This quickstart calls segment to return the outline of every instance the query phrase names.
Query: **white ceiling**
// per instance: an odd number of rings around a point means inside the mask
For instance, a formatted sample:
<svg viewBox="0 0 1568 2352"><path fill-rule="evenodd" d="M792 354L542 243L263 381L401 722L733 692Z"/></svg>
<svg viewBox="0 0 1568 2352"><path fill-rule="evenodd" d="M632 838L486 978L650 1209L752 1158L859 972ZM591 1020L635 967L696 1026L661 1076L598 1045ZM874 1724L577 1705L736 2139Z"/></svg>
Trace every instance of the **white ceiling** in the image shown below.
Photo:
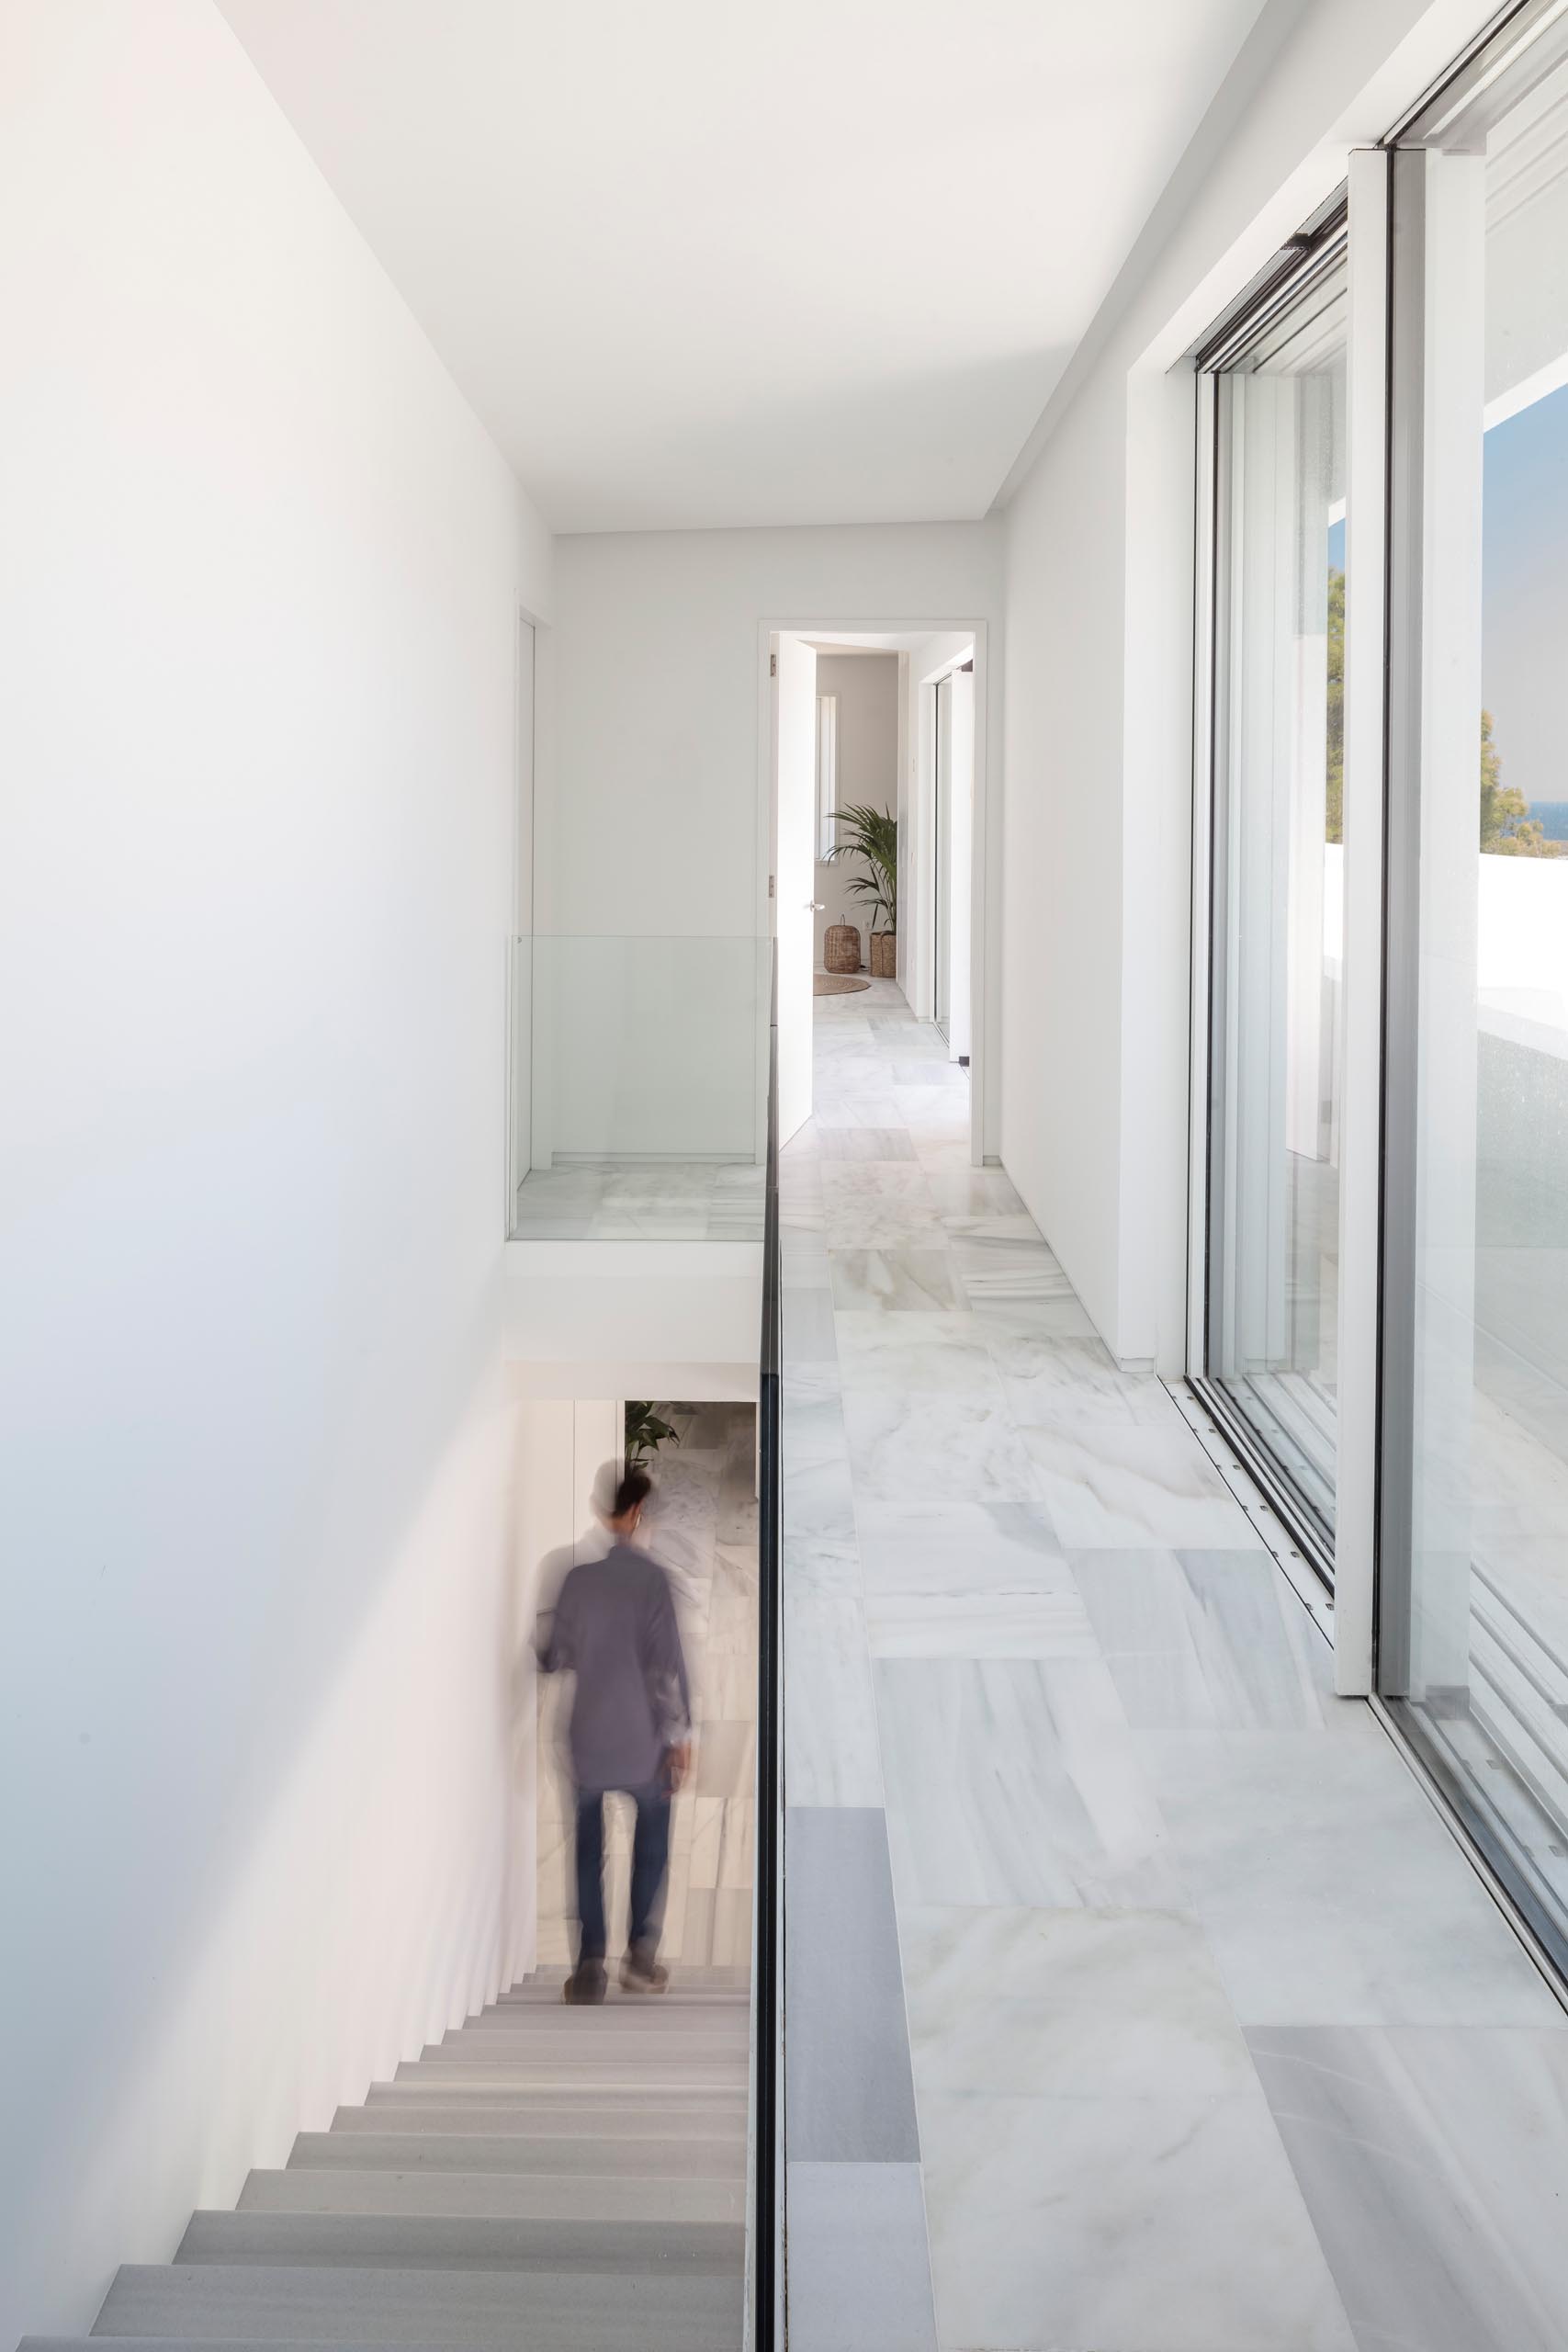
<svg viewBox="0 0 1568 2352"><path fill-rule="evenodd" d="M976 517L987 510L1252 22L1260 0L796 0L787 8L740 0L221 0L218 3L329 180L553 526L559 530Z"/></svg>

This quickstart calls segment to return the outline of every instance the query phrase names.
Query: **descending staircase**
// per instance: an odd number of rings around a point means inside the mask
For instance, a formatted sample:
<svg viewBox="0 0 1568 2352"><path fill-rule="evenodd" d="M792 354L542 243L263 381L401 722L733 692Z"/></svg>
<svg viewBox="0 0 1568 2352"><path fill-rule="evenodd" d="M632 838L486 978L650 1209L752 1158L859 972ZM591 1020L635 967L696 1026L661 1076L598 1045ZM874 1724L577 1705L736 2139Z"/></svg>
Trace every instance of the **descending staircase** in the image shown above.
<svg viewBox="0 0 1568 2352"><path fill-rule="evenodd" d="M750 2007L740 1971L691 1971L660 1998L610 1996L598 2009L562 2007L559 1971L533 1977L336 2116L330 2132L299 2135L286 2170L251 2173L235 2212L197 2211L169 2267L123 2267L88 2338L73 2351L211 2346L449 2346L510 2352L738 2352L742 2334ZM47 2339L30 2338L22 2352L46 2352Z"/></svg>

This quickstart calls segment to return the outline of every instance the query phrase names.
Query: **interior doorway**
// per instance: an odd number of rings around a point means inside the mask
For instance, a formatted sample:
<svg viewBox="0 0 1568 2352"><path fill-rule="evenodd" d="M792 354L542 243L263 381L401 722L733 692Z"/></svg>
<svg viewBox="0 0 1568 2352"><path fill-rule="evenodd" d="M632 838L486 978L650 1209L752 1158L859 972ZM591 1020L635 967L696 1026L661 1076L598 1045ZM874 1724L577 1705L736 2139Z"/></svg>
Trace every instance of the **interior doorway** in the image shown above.
<svg viewBox="0 0 1568 2352"><path fill-rule="evenodd" d="M931 1047L964 1071L973 1166L984 1165L983 1005L982 824L984 631L969 628L831 629L779 627L764 631L770 800L769 917L777 945L781 1140L787 1141L811 1115L813 1009L824 991L868 998L926 1024Z"/></svg>

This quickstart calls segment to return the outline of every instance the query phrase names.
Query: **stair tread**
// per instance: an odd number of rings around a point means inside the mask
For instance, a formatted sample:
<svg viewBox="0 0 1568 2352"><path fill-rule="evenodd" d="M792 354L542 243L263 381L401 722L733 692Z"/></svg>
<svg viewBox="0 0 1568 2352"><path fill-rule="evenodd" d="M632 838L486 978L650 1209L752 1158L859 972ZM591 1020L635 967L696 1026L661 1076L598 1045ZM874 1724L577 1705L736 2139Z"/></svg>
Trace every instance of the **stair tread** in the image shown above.
<svg viewBox="0 0 1568 2352"><path fill-rule="evenodd" d="M175 2255L176 2266L268 2266L490 2272L581 2270L665 2276L679 2270L736 2276L744 2260L744 2232L730 2222L467 2215L278 2213L197 2211Z"/></svg>
<svg viewBox="0 0 1568 2352"><path fill-rule="evenodd" d="M427 2118L404 2120L393 2130L299 2134L289 2159L290 2170L432 2169L468 2172L638 2177L673 2169L687 2177L728 2177L744 2166L746 2145L743 2134L648 2135L598 2131L578 2134L497 2132L491 2126L469 2134L432 2132Z"/></svg>
<svg viewBox="0 0 1568 2352"><path fill-rule="evenodd" d="M263 2266L127 2267L116 2278L92 2335L162 2336L172 2342L250 2340L321 2343L337 2341L476 2347L505 2345L523 2352L602 2352L619 2343L644 2352L732 2352L741 2318L741 2273L551 2270L500 2271Z"/></svg>
<svg viewBox="0 0 1568 2352"><path fill-rule="evenodd" d="M338 2110L332 2129L348 2140L364 2133L412 2132L445 2136L669 2139L681 2137L688 2128L699 2137L724 2139L743 2136L748 2120L744 2106L689 2110L663 2101L646 2108L613 2104L601 2109L543 2109L527 2098L507 2102L487 2099L451 2104L412 2094L378 2100L366 2107Z"/></svg>
<svg viewBox="0 0 1568 2352"><path fill-rule="evenodd" d="M415 2166L403 2169L296 2168L252 2171L242 2192L241 2212L495 2215L543 2219L716 2222L744 2222L739 2167L725 2178L690 2177L669 2174L487 2173Z"/></svg>

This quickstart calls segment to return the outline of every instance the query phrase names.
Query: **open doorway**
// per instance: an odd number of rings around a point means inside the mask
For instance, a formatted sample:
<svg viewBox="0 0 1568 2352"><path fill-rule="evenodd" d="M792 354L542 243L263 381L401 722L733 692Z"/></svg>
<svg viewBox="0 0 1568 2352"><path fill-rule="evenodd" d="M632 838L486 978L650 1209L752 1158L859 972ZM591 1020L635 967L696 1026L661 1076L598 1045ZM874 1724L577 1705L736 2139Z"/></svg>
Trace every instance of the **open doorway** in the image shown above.
<svg viewBox="0 0 1568 2352"><path fill-rule="evenodd" d="M894 1010L924 1030L919 1049L950 1063L962 1085L968 1160L984 1164L976 975L980 958L978 827L981 805L983 632L973 628L943 630L773 629L766 642L771 701L773 930L778 943L781 1136L786 1142L813 1114L813 1032L823 1003L854 999L853 1013L884 1019Z"/></svg>

